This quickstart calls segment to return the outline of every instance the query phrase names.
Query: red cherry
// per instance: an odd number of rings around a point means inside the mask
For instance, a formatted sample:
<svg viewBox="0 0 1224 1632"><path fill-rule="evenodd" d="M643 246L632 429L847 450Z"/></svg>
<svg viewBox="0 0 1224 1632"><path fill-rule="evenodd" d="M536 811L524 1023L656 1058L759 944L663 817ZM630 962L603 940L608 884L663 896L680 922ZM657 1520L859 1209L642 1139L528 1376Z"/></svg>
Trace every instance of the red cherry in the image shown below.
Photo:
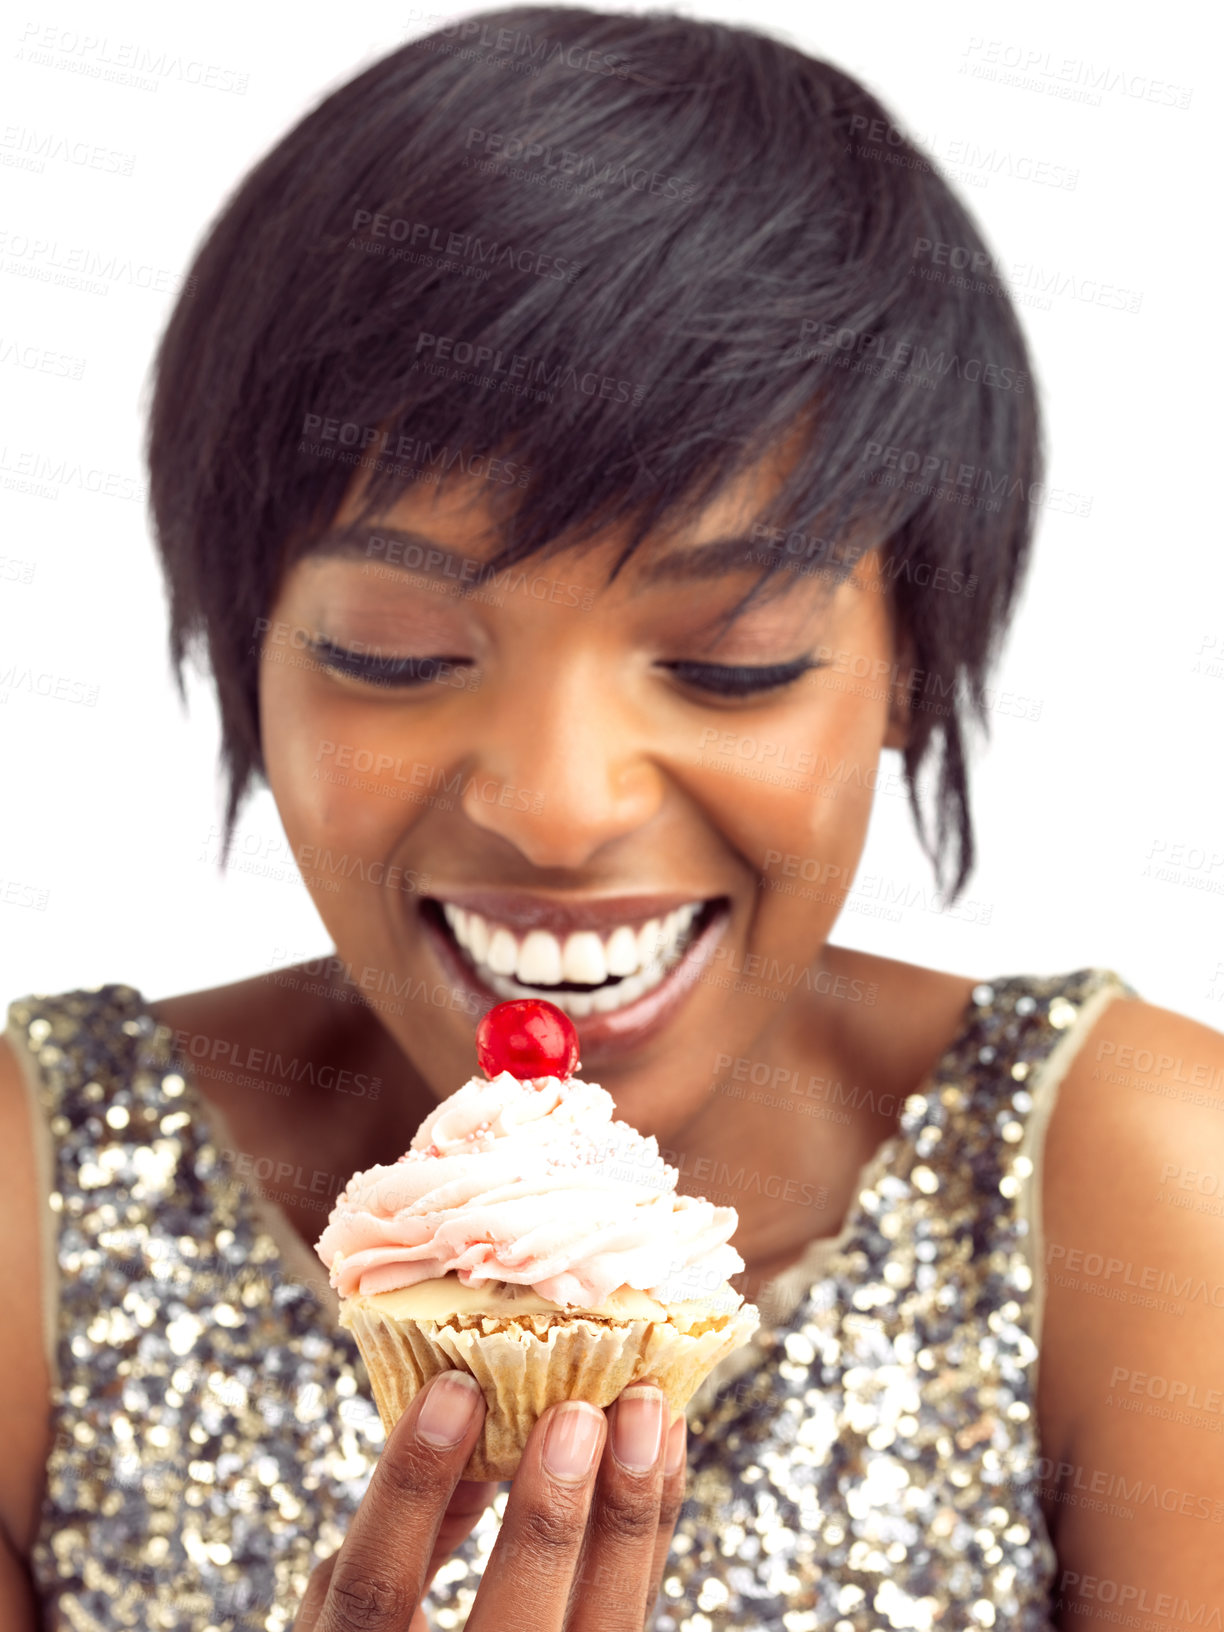
<svg viewBox="0 0 1224 1632"><path fill-rule="evenodd" d="M545 1076L570 1077L579 1064L578 1036L571 1020L559 1007L547 1001L533 998L501 1002L486 1012L476 1029L476 1045L479 1064L490 1078L504 1071L521 1080Z"/></svg>

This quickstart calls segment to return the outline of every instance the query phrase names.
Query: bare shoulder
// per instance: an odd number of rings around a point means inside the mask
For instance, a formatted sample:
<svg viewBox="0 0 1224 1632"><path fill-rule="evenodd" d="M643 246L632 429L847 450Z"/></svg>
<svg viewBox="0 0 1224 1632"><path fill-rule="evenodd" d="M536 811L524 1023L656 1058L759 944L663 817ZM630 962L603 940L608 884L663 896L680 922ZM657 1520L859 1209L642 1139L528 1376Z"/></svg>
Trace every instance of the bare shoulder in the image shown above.
<svg viewBox="0 0 1224 1632"><path fill-rule="evenodd" d="M302 1051L321 1050L338 1035L350 1033L359 1022L358 1011L330 966L340 961L323 956L311 963L301 964L202 990L157 999L150 1006L155 1017L173 1030L176 1049L206 1077L206 1066L269 1044Z"/></svg>
<svg viewBox="0 0 1224 1632"><path fill-rule="evenodd" d="M1224 1619L1224 1553L1216 1526L1224 1520L1224 1374L1219 1359L1224 1340L1224 1036L1192 1020L1135 999L1118 998L1104 1009L1087 1035L1059 1090L1046 1137L1042 1194L1046 1288L1039 1403L1046 1453L1053 1461L1052 1531L1061 1566L1062 1624L1083 1627L1125 1611L1193 1618L1203 1604L1207 1625Z"/></svg>
<svg viewBox="0 0 1224 1632"><path fill-rule="evenodd" d="M42 1291L43 1231L50 1223L46 1197L40 1193L30 1102L20 1062L8 1040L0 1034L0 1223L7 1249L0 1257L0 1304L5 1318L0 1324L0 1442L5 1448L0 1460L0 1536L20 1558L26 1556L33 1541L42 1499L45 1465L50 1449L50 1383L44 1341Z"/></svg>
<svg viewBox="0 0 1224 1632"><path fill-rule="evenodd" d="M191 1033L198 1029L208 1030L228 1026L246 1029L253 1025L274 1025L313 1007L301 1001L303 991L309 983L305 964L288 969L269 972L214 987L155 1000L150 1006L157 1018L174 1029Z"/></svg>
<svg viewBox="0 0 1224 1632"><path fill-rule="evenodd" d="M862 1079L888 1085L903 1096L920 1082L962 1028L970 995L981 980L845 948L828 946L809 1020L815 1031L832 1032L849 1066L862 1074Z"/></svg>
<svg viewBox="0 0 1224 1632"><path fill-rule="evenodd" d="M317 1162L321 1144L338 1163L352 1158L351 1169L360 1166L368 1144L379 1150L384 1140L401 1137L402 1129L388 1127L385 1119L413 1120L408 1139L432 1099L421 1085L415 1084L400 1047L351 984L342 979L340 960L326 957L218 987L159 1000L150 1005L156 1020L170 1028L172 1051L188 1070L194 1087L223 1115L233 1148L278 1162ZM336 1092L346 1093L346 1118L336 1126ZM396 1083L395 1098L380 1096L382 1082Z"/></svg>

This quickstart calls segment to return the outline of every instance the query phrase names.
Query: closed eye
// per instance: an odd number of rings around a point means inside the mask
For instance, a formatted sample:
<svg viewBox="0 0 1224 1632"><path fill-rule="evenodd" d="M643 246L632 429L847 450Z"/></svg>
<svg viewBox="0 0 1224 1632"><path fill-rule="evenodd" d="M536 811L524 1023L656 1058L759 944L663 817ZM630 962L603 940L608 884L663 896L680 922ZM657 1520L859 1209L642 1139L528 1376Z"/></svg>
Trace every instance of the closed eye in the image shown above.
<svg viewBox="0 0 1224 1632"><path fill-rule="evenodd" d="M324 668L361 680L387 687L409 687L426 683L455 667L469 663L470 658L427 656L389 656L376 651L360 653L341 647L322 637L317 637L310 642L311 648Z"/></svg>
<svg viewBox="0 0 1224 1632"><path fill-rule="evenodd" d="M467 665L471 659L436 656L392 656L374 652L355 652L318 636L309 643L322 667L378 686L406 688L420 685L435 679L447 669ZM724 697L744 697L790 685L808 672L823 666L818 660L806 656L788 663L760 666L740 666L705 664L684 660L668 662L662 665L687 685Z"/></svg>
<svg viewBox="0 0 1224 1632"><path fill-rule="evenodd" d="M805 656L790 663L751 667L703 664L684 661L669 662L663 665L685 683L720 696L741 697L778 688L793 683L805 673L823 666L817 659Z"/></svg>

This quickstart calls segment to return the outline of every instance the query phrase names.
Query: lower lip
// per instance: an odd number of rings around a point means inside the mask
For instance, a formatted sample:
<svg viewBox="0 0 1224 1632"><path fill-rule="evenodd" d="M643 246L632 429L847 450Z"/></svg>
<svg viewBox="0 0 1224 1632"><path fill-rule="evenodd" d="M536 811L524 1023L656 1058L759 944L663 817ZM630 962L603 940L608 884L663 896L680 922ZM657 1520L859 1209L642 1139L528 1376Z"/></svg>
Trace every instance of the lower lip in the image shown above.
<svg viewBox="0 0 1224 1632"><path fill-rule="evenodd" d="M730 912L725 903L716 910L700 934L688 945L679 961L653 989L616 1011L570 1018L577 1031L584 1066L601 1065L629 1055L658 1035L671 1021L710 962L729 922ZM475 998L480 1014L505 999L485 985L451 940L428 913L420 915L426 935L449 983Z"/></svg>

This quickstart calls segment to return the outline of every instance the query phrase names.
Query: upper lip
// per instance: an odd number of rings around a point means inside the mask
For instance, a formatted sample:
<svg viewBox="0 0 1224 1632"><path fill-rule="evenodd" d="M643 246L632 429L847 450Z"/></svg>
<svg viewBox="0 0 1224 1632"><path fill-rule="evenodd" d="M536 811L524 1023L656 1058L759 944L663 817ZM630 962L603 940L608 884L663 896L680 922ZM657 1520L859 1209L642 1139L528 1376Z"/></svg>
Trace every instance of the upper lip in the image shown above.
<svg viewBox="0 0 1224 1632"><path fill-rule="evenodd" d="M699 891L625 895L583 899L541 896L519 891L461 888L430 892L432 899L474 912L494 924L522 932L538 928L560 935L586 930L602 933L623 925L640 927L692 902L704 902L713 898Z"/></svg>

